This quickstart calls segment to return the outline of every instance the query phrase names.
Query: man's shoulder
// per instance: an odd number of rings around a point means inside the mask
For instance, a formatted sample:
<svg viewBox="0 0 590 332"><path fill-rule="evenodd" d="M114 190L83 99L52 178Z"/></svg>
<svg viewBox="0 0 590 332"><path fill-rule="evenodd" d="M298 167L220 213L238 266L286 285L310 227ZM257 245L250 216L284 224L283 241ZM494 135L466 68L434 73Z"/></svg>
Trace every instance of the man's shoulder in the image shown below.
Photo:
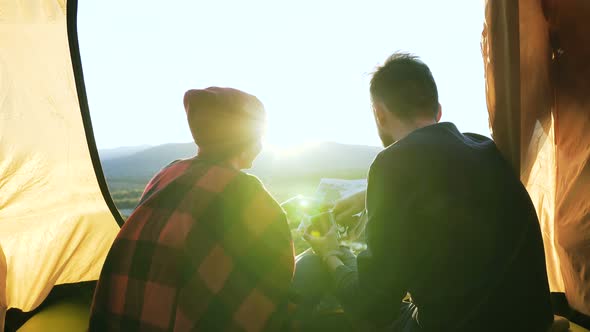
<svg viewBox="0 0 590 332"><path fill-rule="evenodd" d="M455 155L469 153L477 151L490 153L495 155L499 153L493 140L485 136L472 133L461 133L453 123L441 123L421 128L413 132L404 138L389 146L380 152L373 161L371 168L383 166L389 169L393 168L400 169L413 169L417 166L429 163L433 160L443 159L451 154Z"/></svg>
<svg viewBox="0 0 590 332"><path fill-rule="evenodd" d="M377 154L372 164L372 166L384 164L400 164L404 161L406 162L416 154L416 151L419 151L419 147L417 143L413 140L401 140L387 147Z"/></svg>
<svg viewBox="0 0 590 332"><path fill-rule="evenodd" d="M415 156L426 155L434 153L445 153L445 151L453 147L458 148L468 147L474 149L495 149L496 145L492 139L486 136L479 134L466 132L462 133L458 131L454 124L450 123L441 123L416 130L403 139L391 145L382 151L378 157L383 159L402 156L407 157L411 155ZM444 150L440 147L444 145Z"/></svg>
<svg viewBox="0 0 590 332"><path fill-rule="evenodd" d="M479 148L496 148L496 145L493 139L483 135L475 133L465 132L467 133L463 133L466 143L474 147Z"/></svg>
<svg viewBox="0 0 590 332"><path fill-rule="evenodd" d="M452 129L446 127L444 123L426 127L414 131L405 137L387 147L378 154L378 158L384 158L395 157L404 155L413 154L417 151L423 151L424 147L432 144L436 144L448 138L448 133L461 135L458 131L455 134ZM453 124L448 124L453 128L455 128Z"/></svg>

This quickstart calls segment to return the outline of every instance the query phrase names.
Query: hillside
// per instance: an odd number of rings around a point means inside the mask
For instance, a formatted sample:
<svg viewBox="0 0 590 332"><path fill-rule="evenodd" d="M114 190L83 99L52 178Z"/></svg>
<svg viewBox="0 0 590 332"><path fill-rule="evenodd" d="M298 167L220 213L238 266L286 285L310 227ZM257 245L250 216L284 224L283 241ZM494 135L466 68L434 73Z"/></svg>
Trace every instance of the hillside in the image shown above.
<svg viewBox="0 0 590 332"><path fill-rule="evenodd" d="M139 146L121 147L109 149L103 149L99 150L100 160L108 160L126 156L145 150L152 146L146 145Z"/></svg>
<svg viewBox="0 0 590 332"><path fill-rule="evenodd" d="M196 146L192 143L170 143L149 148L126 154L117 158L105 159L102 156L102 152L100 152L103 170L107 180L122 181L147 181L160 169L176 159L184 158L188 158L196 154Z"/></svg>
<svg viewBox="0 0 590 332"><path fill-rule="evenodd" d="M245 171L259 177L268 189L279 202L299 194L312 196L321 178L331 178L354 179L365 178L369 167L376 155L381 149L376 147L336 144L338 143L322 143L306 149L297 154L287 155L282 155L267 150L262 152L255 162L252 169ZM114 201L123 214L128 214L135 207L146 184L157 172L173 160L193 157L196 153L197 149L194 143L173 143L153 147L145 148L118 150L119 156L114 158L108 158L109 154L105 154L100 150L103 169Z"/></svg>

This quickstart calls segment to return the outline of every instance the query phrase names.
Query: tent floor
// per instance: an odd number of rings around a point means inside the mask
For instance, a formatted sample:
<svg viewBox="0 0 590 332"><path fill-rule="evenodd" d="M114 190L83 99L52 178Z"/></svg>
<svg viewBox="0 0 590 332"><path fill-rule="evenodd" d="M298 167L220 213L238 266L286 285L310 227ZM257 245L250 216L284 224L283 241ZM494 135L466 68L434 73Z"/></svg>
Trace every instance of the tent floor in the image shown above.
<svg viewBox="0 0 590 332"><path fill-rule="evenodd" d="M86 331L88 327L89 309L89 303L82 303L73 299L66 299L46 308L27 321L17 332L33 332L44 331L51 332L55 331L65 332ZM588 332L590 331L570 322L570 332Z"/></svg>
<svg viewBox="0 0 590 332"><path fill-rule="evenodd" d="M63 285L63 288L56 292L54 291L39 308L39 309L32 313L30 318L28 318L20 328L11 329L8 323L6 331L30 332L45 331L49 332L58 331L63 332L86 331L88 326L89 312L94 287L94 283L81 283L83 284ZM580 326L570 322L570 332L590 332L590 331Z"/></svg>
<svg viewBox="0 0 590 332"><path fill-rule="evenodd" d="M39 331L56 332L61 331L65 332L84 331L88 330L89 313L91 298L84 298L69 297L60 300L42 309L28 320L17 332L35 332Z"/></svg>
<svg viewBox="0 0 590 332"><path fill-rule="evenodd" d="M88 326L89 312L91 299L85 298L86 299L71 297L59 300L55 303L44 308L28 320L17 332L36 332L41 331L54 332L69 332L86 331ZM570 322L570 332L590 332L590 331Z"/></svg>

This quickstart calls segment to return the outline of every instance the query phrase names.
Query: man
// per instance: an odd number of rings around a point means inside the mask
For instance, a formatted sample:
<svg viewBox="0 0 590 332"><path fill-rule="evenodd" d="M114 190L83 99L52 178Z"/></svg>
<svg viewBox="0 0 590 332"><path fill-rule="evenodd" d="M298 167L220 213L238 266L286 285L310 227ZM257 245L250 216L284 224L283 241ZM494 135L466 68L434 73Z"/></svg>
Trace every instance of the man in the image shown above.
<svg viewBox="0 0 590 332"><path fill-rule="evenodd" d="M293 245L285 214L258 179L239 171L250 167L260 151L265 115L263 104L255 97L235 89L213 87L202 90L190 90L185 94L184 103L192 135L199 149L196 157L175 162L160 171L148 184L138 206L121 229L106 259L95 293L91 311L90 331L278 331L284 329L288 293L294 269Z"/></svg>
<svg viewBox="0 0 590 332"><path fill-rule="evenodd" d="M480 135L460 133L452 123L438 123L441 117L437 88L429 68L415 56L396 52L373 75L370 86L374 115L380 137L386 149L377 156L370 168L366 195L367 223L367 250L358 255L356 261L339 249L334 229L324 237L305 235L317 254L323 258L331 270L337 294L346 312L378 329L398 331L530 331L547 331L553 320L541 232L534 207L525 189L491 140ZM338 221L345 222L364 207L364 192L336 204L335 211ZM401 302L407 294L412 301Z"/></svg>

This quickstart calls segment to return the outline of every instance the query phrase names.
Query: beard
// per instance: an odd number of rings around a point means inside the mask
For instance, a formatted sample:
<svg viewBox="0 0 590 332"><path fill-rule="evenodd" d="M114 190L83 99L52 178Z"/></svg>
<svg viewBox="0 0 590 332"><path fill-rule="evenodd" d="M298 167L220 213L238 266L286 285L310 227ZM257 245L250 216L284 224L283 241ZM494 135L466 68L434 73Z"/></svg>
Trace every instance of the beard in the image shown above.
<svg viewBox="0 0 590 332"><path fill-rule="evenodd" d="M395 140L391 136L384 133L379 129L378 131L380 139L381 139L382 143L385 148L395 143Z"/></svg>

